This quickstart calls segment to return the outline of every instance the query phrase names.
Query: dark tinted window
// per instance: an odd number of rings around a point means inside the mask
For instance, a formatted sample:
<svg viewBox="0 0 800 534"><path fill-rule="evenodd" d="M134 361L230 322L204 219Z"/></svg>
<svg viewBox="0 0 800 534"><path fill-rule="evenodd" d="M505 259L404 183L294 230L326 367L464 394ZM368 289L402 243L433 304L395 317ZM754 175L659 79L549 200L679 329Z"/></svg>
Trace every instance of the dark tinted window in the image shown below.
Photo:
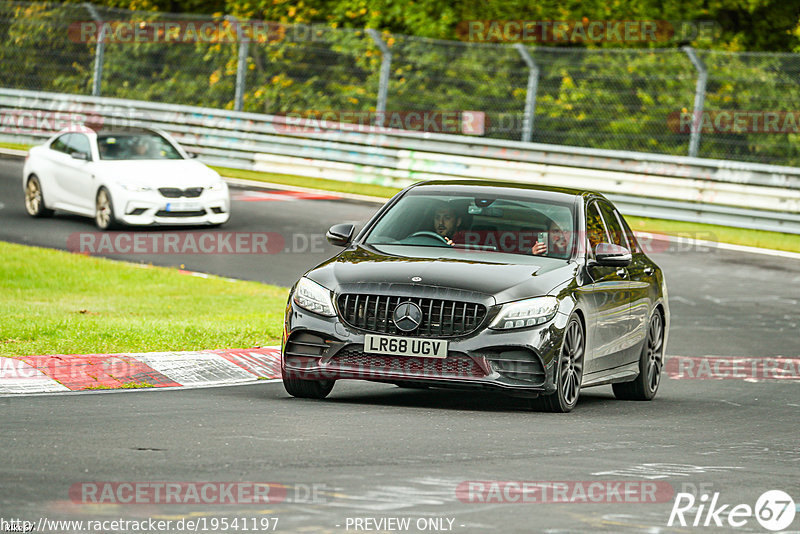
<svg viewBox="0 0 800 534"><path fill-rule="evenodd" d="M59 137L51 143L50 148L53 150L65 153L68 153L68 148L67 141L75 134L64 134Z"/></svg>
<svg viewBox="0 0 800 534"><path fill-rule="evenodd" d="M621 225L618 220L614 210L607 202L598 202L606 227L611 243L628 248L628 244Z"/></svg>
<svg viewBox="0 0 800 534"><path fill-rule="evenodd" d="M592 202L587 209L586 223L587 237L589 244L589 252L593 257L597 244L604 242L609 242L606 229L604 223L597 206L597 202Z"/></svg>
<svg viewBox="0 0 800 534"><path fill-rule="evenodd" d="M634 253L638 253L641 252L641 247L640 247L636 238L629 226L622 215L617 211L616 212L618 219L624 230L629 246L628 248Z"/></svg>
<svg viewBox="0 0 800 534"><path fill-rule="evenodd" d="M98 135L98 148L100 159L108 160L183 159L179 152L163 137L154 132L124 132L116 134L107 133Z"/></svg>

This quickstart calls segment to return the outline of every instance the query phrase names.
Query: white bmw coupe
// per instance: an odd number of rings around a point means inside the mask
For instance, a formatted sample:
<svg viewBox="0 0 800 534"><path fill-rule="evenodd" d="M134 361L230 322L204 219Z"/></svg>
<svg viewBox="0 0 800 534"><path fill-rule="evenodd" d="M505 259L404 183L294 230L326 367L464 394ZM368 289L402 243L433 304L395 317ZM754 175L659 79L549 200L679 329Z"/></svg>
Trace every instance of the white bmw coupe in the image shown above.
<svg viewBox="0 0 800 534"><path fill-rule="evenodd" d="M230 217L230 199L227 185L215 171L195 160L165 132L140 128L96 131L85 127L73 128L59 132L42 145L31 148L26 159L23 172L23 184L26 210L32 217L47 217L57 210L94 218L97 227L104 231L121 223L132 225L221 225Z"/></svg>

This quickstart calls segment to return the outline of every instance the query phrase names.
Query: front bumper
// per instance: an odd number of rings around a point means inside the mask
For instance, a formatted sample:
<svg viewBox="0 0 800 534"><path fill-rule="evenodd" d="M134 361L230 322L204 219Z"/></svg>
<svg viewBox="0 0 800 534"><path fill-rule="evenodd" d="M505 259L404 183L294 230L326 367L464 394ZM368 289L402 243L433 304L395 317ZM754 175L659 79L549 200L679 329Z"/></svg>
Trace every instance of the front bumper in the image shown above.
<svg viewBox="0 0 800 534"><path fill-rule="evenodd" d="M516 330L500 331L486 329L487 319L473 334L458 338L445 338L449 343L447 357L443 359L403 356L389 356L364 352L364 337L367 332L352 328L336 317L323 317L300 308L293 303L290 296L286 311L282 355L282 372L284 377L317 380L357 379L384 382L414 383L463 389L482 389L499 390L512 395L534 396L540 393L549 394L555 391L554 379L556 363L568 317L560 313L552 320L544 325Z"/></svg>
<svg viewBox="0 0 800 534"><path fill-rule="evenodd" d="M119 205L115 202L115 216L119 221L129 225L201 225L206 224L213 225L225 223L230 217L230 200L227 188L217 190L206 190L197 198L165 198L156 191L121 195Z"/></svg>

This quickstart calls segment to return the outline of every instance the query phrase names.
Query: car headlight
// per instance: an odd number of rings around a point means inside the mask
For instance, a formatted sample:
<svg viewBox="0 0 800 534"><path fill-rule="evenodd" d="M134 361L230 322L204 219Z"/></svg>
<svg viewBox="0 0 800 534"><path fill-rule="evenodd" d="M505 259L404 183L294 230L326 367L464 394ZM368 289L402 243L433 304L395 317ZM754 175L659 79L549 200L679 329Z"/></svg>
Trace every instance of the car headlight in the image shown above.
<svg viewBox="0 0 800 534"><path fill-rule="evenodd" d="M558 300L553 296L542 296L504 304L500 312L489 326L489 328L501 330L527 327L544 324L552 319L556 314L558 307Z"/></svg>
<svg viewBox="0 0 800 534"><path fill-rule="evenodd" d="M293 297L294 303L307 310L325 316L335 316L335 313L331 296L331 291L303 276L298 282Z"/></svg>
<svg viewBox="0 0 800 534"><path fill-rule="evenodd" d="M154 188L148 186L144 186L133 184L121 183L117 183L120 187L128 191L135 192L145 192L150 191Z"/></svg>

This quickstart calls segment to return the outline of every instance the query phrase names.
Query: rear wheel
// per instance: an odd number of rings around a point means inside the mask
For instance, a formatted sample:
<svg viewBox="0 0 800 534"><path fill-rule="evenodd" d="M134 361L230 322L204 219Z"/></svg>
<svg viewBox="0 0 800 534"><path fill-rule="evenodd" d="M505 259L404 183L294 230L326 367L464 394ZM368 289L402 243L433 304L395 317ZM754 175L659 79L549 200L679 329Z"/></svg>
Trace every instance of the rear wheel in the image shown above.
<svg viewBox="0 0 800 534"><path fill-rule="evenodd" d="M53 215L54 211L45 207L41 185L37 176L33 175L28 180L25 190L25 205L27 213L33 217L48 217Z"/></svg>
<svg viewBox="0 0 800 534"><path fill-rule="evenodd" d="M561 413L569 412L576 406L579 396L582 379L585 347L585 337L582 322L574 315L569 321L564 334L564 339L558 363L556 369L556 393L531 399L532 408L542 411Z"/></svg>
<svg viewBox="0 0 800 534"><path fill-rule="evenodd" d="M331 391L335 382L334 380L308 380L296 378L283 377L283 383L286 391L291 395L299 398L324 399Z"/></svg>
<svg viewBox="0 0 800 534"><path fill-rule="evenodd" d="M647 336L639 362L639 375L634 381L614 384L612 386L616 398L623 400L651 400L655 397L658 390L663 362L663 340L664 329L663 320L660 312L656 309L649 323Z"/></svg>
<svg viewBox="0 0 800 534"><path fill-rule="evenodd" d="M97 227L101 230L109 230L115 228L117 224L114 213L112 200L109 192L105 187L101 187L97 194L96 201L96 205L95 222Z"/></svg>

